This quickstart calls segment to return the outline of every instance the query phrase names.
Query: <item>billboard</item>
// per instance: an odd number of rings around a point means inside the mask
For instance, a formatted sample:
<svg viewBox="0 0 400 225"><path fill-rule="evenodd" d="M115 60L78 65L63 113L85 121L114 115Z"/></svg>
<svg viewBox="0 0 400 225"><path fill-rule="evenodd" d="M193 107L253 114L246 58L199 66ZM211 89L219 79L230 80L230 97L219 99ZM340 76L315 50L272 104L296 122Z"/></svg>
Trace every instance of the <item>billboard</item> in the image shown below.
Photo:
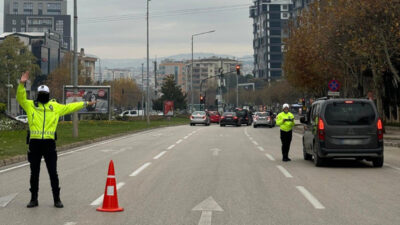
<svg viewBox="0 0 400 225"><path fill-rule="evenodd" d="M173 116L174 114L174 102L172 101L164 101L164 116Z"/></svg>
<svg viewBox="0 0 400 225"><path fill-rule="evenodd" d="M75 97L77 101L96 101L96 104L91 106L87 106L77 113L84 114L106 114L110 113L111 86L78 86L78 91L76 96L74 96L74 91L73 86L69 85L64 87L64 103L66 104L74 102Z"/></svg>

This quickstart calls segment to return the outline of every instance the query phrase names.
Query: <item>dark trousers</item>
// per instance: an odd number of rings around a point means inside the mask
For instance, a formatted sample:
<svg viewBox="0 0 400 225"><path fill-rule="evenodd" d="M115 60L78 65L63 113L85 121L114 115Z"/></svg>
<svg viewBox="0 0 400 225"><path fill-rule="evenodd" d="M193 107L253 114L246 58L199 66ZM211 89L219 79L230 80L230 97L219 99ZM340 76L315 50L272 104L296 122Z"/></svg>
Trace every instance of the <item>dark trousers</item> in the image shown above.
<svg viewBox="0 0 400 225"><path fill-rule="evenodd" d="M287 159L288 158L288 154L290 149L290 146L292 138L292 131L286 132L281 130L280 132L280 136L282 144L282 153L283 159Z"/></svg>
<svg viewBox="0 0 400 225"><path fill-rule="evenodd" d="M59 194L59 181L57 171L57 159L56 144L54 140L48 140L31 139L29 143L28 161L30 162L31 175L30 178L30 190L32 194L37 194L39 187L39 182L40 166L42 157L44 157L47 169L50 177L53 194Z"/></svg>

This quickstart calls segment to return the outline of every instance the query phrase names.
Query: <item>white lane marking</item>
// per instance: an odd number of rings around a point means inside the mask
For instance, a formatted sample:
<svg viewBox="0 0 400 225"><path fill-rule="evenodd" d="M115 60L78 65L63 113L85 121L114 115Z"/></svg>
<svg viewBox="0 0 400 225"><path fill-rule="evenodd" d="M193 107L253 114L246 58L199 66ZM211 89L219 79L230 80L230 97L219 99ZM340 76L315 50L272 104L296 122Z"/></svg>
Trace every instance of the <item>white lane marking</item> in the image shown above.
<svg viewBox="0 0 400 225"><path fill-rule="evenodd" d="M259 144L255 141L253 141L251 142L255 145L257 145Z"/></svg>
<svg viewBox="0 0 400 225"><path fill-rule="evenodd" d="M164 151L158 154L158 155L153 158L153 159L157 160L155 159L158 159L166 153L168 152L166 151Z"/></svg>
<svg viewBox="0 0 400 225"><path fill-rule="evenodd" d="M293 178L293 176L283 167L279 165L277 167L285 176L285 177L289 178Z"/></svg>
<svg viewBox="0 0 400 225"><path fill-rule="evenodd" d="M182 139L181 139L177 141L176 144L178 144L182 142Z"/></svg>
<svg viewBox="0 0 400 225"><path fill-rule="evenodd" d="M185 136L184 139L186 139L190 136Z"/></svg>
<svg viewBox="0 0 400 225"><path fill-rule="evenodd" d="M253 141L253 138L251 137L248 138L252 141Z"/></svg>
<svg viewBox="0 0 400 225"><path fill-rule="evenodd" d="M395 169L400 171L400 168L392 165L390 164L385 163L383 164L393 169Z"/></svg>
<svg viewBox="0 0 400 225"><path fill-rule="evenodd" d="M78 223L74 222L67 222L63 225L76 225Z"/></svg>
<svg viewBox="0 0 400 225"><path fill-rule="evenodd" d="M303 195L314 207L314 208L319 209L325 209L325 208L315 197L302 186L296 186L296 187Z"/></svg>
<svg viewBox="0 0 400 225"><path fill-rule="evenodd" d="M170 146L166 149L170 150L175 147L174 143L173 145Z"/></svg>
<svg viewBox="0 0 400 225"><path fill-rule="evenodd" d="M4 207L3 208L7 206L18 194L19 193L14 193L7 196L1 197L0 198L0 207Z"/></svg>
<svg viewBox="0 0 400 225"><path fill-rule="evenodd" d="M28 165L29 165L29 163L26 163L16 166L8 168L9 169L0 170L0 174L4 172L5 172L19 168L24 167Z"/></svg>
<svg viewBox="0 0 400 225"><path fill-rule="evenodd" d="M269 154L267 154L269 153L265 154L267 158L268 158L272 161L275 161L275 158Z"/></svg>
<svg viewBox="0 0 400 225"><path fill-rule="evenodd" d="M116 151L112 153L113 155L123 152L127 150L127 148L123 148L121 149Z"/></svg>
<svg viewBox="0 0 400 225"><path fill-rule="evenodd" d="M186 136L190 137L192 134L193 133L190 133Z"/></svg>
<svg viewBox="0 0 400 225"><path fill-rule="evenodd" d="M301 138L303 137L303 135L293 132L295 135Z"/></svg>
<svg viewBox="0 0 400 225"><path fill-rule="evenodd" d="M91 145L74 150L63 153L58 154L58 156L61 156L66 155L85 150L89 148L95 147L101 145L110 143L116 141L129 138L138 136L151 133L154 131L150 131L148 132L142 132L135 134L129 135L122 137L114 139L109 140L102 142L96 143L98 144ZM0 174L2 173L16 169L30 165L28 164L30 163L25 163L23 164L5 169L4 170L0 170ZM43 159L42 160L43 162Z"/></svg>
<svg viewBox="0 0 400 225"><path fill-rule="evenodd" d="M102 195L90 204L92 206L96 206L101 204L104 198L104 194ZM117 184L117 190L118 190L123 186L126 184L123 182L121 182Z"/></svg>
<svg viewBox="0 0 400 225"><path fill-rule="evenodd" d="M131 174L129 175L132 176L136 176L145 169L152 164L148 162L149 163L146 163L136 170Z"/></svg>
<svg viewBox="0 0 400 225"><path fill-rule="evenodd" d="M258 149L261 151L265 151L265 150L262 146L258 146Z"/></svg>

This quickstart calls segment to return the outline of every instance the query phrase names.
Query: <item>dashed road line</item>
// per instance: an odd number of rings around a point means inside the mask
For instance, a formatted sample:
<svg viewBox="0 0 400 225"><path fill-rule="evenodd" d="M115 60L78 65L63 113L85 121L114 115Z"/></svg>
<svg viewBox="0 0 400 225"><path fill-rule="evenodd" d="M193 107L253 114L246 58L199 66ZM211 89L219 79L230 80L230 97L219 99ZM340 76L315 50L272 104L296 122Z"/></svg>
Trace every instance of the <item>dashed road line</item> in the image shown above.
<svg viewBox="0 0 400 225"><path fill-rule="evenodd" d="M180 144L182 141L182 139L181 139L177 141L176 144Z"/></svg>
<svg viewBox="0 0 400 225"><path fill-rule="evenodd" d="M325 209L325 208L313 195L302 186L296 186L296 187L303 195L314 207L314 208L319 209Z"/></svg>
<svg viewBox="0 0 400 225"><path fill-rule="evenodd" d="M383 164L393 169L400 171L400 168L392 165L390 164L385 163Z"/></svg>
<svg viewBox="0 0 400 225"><path fill-rule="evenodd" d="M131 174L129 175L132 176L136 176L149 166L152 164L148 162L149 163L146 163L139 168Z"/></svg>
<svg viewBox="0 0 400 225"><path fill-rule="evenodd" d="M67 222L63 225L76 225L78 223L74 222Z"/></svg>
<svg viewBox="0 0 400 225"><path fill-rule="evenodd" d="M255 145L257 145L259 144L255 141L253 141L251 142Z"/></svg>
<svg viewBox="0 0 400 225"><path fill-rule="evenodd" d="M101 204L104 198L104 194L102 195L90 204L92 206L96 206ZM123 182L119 182L121 183L118 183L116 187L118 191L123 185L124 187L125 183Z"/></svg>
<svg viewBox="0 0 400 225"><path fill-rule="evenodd" d="M279 165L277 165L277 168L283 173L285 177L289 178L293 178L293 176L283 167Z"/></svg>
<svg viewBox="0 0 400 225"><path fill-rule="evenodd" d="M275 161L275 158L269 154L268 153L264 155L272 161Z"/></svg>
<svg viewBox="0 0 400 225"><path fill-rule="evenodd" d="M265 151L265 149L261 146L256 147L261 151Z"/></svg>
<svg viewBox="0 0 400 225"><path fill-rule="evenodd" d="M158 155L153 158L153 159L157 160L158 159L166 153L168 152L166 151L164 151L158 154Z"/></svg>
<svg viewBox="0 0 400 225"><path fill-rule="evenodd" d="M186 139L190 136L185 136L184 139Z"/></svg>
<svg viewBox="0 0 400 225"><path fill-rule="evenodd" d="M175 144L172 145L167 148L169 150L170 150L175 147Z"/></svg>

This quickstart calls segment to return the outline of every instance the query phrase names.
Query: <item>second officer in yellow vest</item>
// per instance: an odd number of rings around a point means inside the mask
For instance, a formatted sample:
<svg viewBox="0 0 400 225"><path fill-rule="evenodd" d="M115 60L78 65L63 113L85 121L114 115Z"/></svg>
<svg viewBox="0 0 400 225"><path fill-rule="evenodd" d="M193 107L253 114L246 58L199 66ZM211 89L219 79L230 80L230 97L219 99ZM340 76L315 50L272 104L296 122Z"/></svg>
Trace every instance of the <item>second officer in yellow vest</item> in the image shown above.
<svg viewBox="0 0 400 225"><path fill-rule="evenodd" d="M277 117L276 124L281 127L280 128L280 136L282 144L282 161L291 161L291 160L288 156L290 148L290 146L292 138L292 130L295 124L294 121L294 116L293 114L289 112L289 105L284 103L283 108L283 112L279 113Z"/></svg>

